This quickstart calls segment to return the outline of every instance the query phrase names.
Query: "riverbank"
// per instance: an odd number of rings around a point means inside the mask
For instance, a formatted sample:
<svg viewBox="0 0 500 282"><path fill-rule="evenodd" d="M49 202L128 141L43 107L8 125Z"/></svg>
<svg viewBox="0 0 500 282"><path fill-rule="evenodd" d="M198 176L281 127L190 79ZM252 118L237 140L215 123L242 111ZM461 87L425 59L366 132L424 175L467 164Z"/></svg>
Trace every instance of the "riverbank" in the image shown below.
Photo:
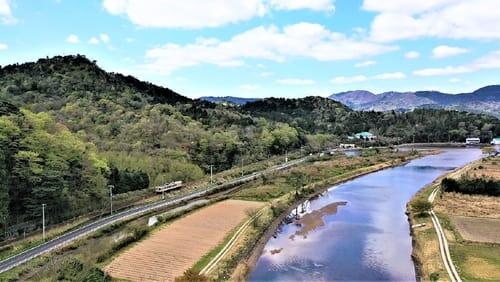
<svg viewBox="0 0 500 282"><path fill-rule="evenodd" d="M279 214L273 214L267 225L262 228L262 232L253 232L253 238L245 238L245 242L238 250L234 250L235 253L246 253L247 255L241 257L237 263L226 264L222 264L218 271L220 273L231 273L231 280L241 281L244 280L254 267L262 252L267 241L273 236L280 225L283 221L298 205L307 200L318 196L325 192L329 187L340 184L361 176L389 168L402 165L413 159L422 157L430 152L408 152L402 153L400 151L398 156L393 155L390 159L383 159L384 153L377 156L372 156L370 160L374 162L371 165L357 168L347 169L340 174L315 181L305 186L303 190L311 191L306 195L297 199L294 196L295 191L289 191L285 194L281 195L272 201L274 206L278 202L281 206ZM326 168L318 163L308 165L322 171ZM264 194L273 189L267 189L268 185L264 185L260 189ZM246 194L250 194L254 197L258 197L253 189L248 189ZM234 268L234 271L227 270L227 266ZM215 275L210 278L216 278L221 276ZM309 170L315 170L309 166ZM301 168L295 169L300 170Z"/></svg>
<svg viewBox="0 0 500 282"><path fill-rule="evenodd" d="M491 240L494 235L490 227L484 223L490 224L500 216L500 205L497 198L475 195L466 195L454 193L440 192L435 198L433 209L442 226L449 248L452 260L458 272L459 276L466 280L496 280L500 278L498 257L497 255L500 251L500 244L491 242L477 242L478 239ZM494 176L495 172L491 173L488 167L492 166L489 162L494 163L498 161L481 159L455 170L443 176L424 188L412 198L408 205L409 218L412 226L411 230L414 246L412 254L420 280L443 281L449 281L449 276L440 253L440 248L437 235L431 218L415 211L415 207L419 202L426 201L434 190L441 188L441 181L446 178L459 179L462 175L477 176L481 178ZM463 231L467 227L476 234L465 240ZM466 227L462 226L464 221L468 223Z"/></svg>

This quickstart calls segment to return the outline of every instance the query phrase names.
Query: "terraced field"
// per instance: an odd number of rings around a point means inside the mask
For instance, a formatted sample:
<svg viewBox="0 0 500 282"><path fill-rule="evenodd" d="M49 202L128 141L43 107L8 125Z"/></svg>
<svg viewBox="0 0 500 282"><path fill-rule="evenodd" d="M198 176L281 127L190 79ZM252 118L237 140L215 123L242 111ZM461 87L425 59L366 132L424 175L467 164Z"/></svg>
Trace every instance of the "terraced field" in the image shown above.
<svg viewBox="0 0 500 282"><path fill-rule="evenodd" d="M105 267L105 271L115 278L136 281L171 281L180 276L203 256L222 241L228 233L246 219L248 210L261 208L263 204L258 202L235 200L226 200L200 210L178 220L154 233L145 240L137 244L120 255Z"/></svg>

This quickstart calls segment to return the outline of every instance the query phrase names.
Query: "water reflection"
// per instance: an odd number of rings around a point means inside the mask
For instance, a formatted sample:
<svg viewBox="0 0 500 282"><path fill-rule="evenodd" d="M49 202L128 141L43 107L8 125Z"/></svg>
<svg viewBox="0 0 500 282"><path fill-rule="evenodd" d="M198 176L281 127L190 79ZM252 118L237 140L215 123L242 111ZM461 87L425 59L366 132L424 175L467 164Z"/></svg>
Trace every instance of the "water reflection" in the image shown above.
<svg viewBox="0 0 500 282"><path fill-rule="evenodd" d="M412 247L407 218L405 214L405 205L415 192L446 172L480 157L481 153L479 149L449 149L438 155L430 156L415 160L404 166L380 171L331 188L318 198L307 201L288 216L286 223L280 226L275 237L269 240L254 270L249 277L249 281L321 281L344 280L387 280L410 281L415 280L414 267L410 256Z"/></svg>
<svg viewBox="0 0 500 282"><path fill-rule="evenodd" d="M294 224L301 228L288 238L294 240L296 236L300 236L304 239L307 239L307 234L321 227L325 227L325 222L324 217L328 215L332 215L336 213L339 206L343 206L347 204L347 202L334 202L323 207L318 210L315 210L309 213L305 213L302 217L299 213Z"/></svg>

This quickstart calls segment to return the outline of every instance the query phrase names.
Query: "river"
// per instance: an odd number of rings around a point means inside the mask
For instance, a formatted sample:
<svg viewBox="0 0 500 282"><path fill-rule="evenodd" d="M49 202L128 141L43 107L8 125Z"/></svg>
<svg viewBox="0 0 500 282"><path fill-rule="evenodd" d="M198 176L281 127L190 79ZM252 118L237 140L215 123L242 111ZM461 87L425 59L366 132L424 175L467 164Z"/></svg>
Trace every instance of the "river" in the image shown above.
<svg viewBox="0 0 500 282"><path fill-rule="evenodd" d="M305 202L297 208L300 220L281 224L275 236L268 241L261 256L249 277L249 281L297 281L372 280L415 281L414 265L411 258L412 244L408 219L405 214L406 204L416 192L442 175L481 157L481 149L446 149L442 153L413 160L405 165L372 173L330 188L320 196ZM296 216L294 211L288 218Z"/></svg>

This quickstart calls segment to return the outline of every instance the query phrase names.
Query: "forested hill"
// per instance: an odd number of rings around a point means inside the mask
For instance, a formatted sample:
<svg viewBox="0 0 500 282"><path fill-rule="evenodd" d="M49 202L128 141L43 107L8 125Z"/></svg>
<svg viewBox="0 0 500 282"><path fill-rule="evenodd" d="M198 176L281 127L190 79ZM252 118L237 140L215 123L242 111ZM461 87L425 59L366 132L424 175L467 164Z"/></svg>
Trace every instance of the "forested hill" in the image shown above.
<svg viewBox="0 0 500 282"><path fill-rule="evenodd" d="M92 99L97 100L102 98L119 99L119 94L130 92L143 94L150 102L174 104L190 102L189 98L183 96L169 89L146 82L141 81L131 76L126 76L116 73L109 73L99 68L96 62L90 60L81 54L73 56L57 56L52 58L40 59L36 62L8 65L0 69L0 87L5 89L9 97L19 104L34 103L43 100L47 107L57 107L71 97L90 95Z"/></svg>
<svg viewBox="0 0 500 282"><path fill-rule="evenodd" d="M273 98L245 104L241 109L250 115L263 117L270 120L289 124L306 134L327 134L343 138L356 132L369 131L379 136L383 136L387 142L444 142L448 141L463 142L467 136L476 136L485 141L490 140L491 136L500 135L500 120L486 114L476 114L464 112L434 109L419 109L409 112L403 112L389 111L385 112L365 111L354 111L337 102L332 102L329 98L313 97L309 97L301 99L281 99Z"/></svg>
<svg viewBox="0 0 500 282"><path fill-rule="evenodd" d="M351 114L352 110L338 102L326 98L316 97L307 97L300 99L270 98L253 102L247 103L240 108L250 115L258 116L275 121L288 123L309 133L315 133L319 132L328 133L335 133L334 127L338 123L342 123L342 119ZM352 132L350 130L341 133L340 135Z"/></svg>
<svg viewBox="0 0 500 282"><path fill-rule="evenodd" d="M500 120L490 116L442 110L417 110L407 113L385 112L356 112L328 98L310 97L300 99L265 99L241 105L221 104L189 99L168 89L119 74L105 72L93 61L79 55L37 60L38 62L0 67L0 221L0 230L7 225L12 227L27 221L39 222L40 203L47 204L49 214L58 214L49 218L51 224L94 210L107 207L107 185L114 185L116 194L129 193L124 198L133 200L134 191L174 180L190 181L202 178L212 165L215 171L226 170L243 162L250 163L302 147L309 151L316 151L348 141L347 137L361 131L369 131L381 137L373 145L399 142L454 141L463 142L467 136L480 136L485 142L493 135L500 135Z"/></svg>

